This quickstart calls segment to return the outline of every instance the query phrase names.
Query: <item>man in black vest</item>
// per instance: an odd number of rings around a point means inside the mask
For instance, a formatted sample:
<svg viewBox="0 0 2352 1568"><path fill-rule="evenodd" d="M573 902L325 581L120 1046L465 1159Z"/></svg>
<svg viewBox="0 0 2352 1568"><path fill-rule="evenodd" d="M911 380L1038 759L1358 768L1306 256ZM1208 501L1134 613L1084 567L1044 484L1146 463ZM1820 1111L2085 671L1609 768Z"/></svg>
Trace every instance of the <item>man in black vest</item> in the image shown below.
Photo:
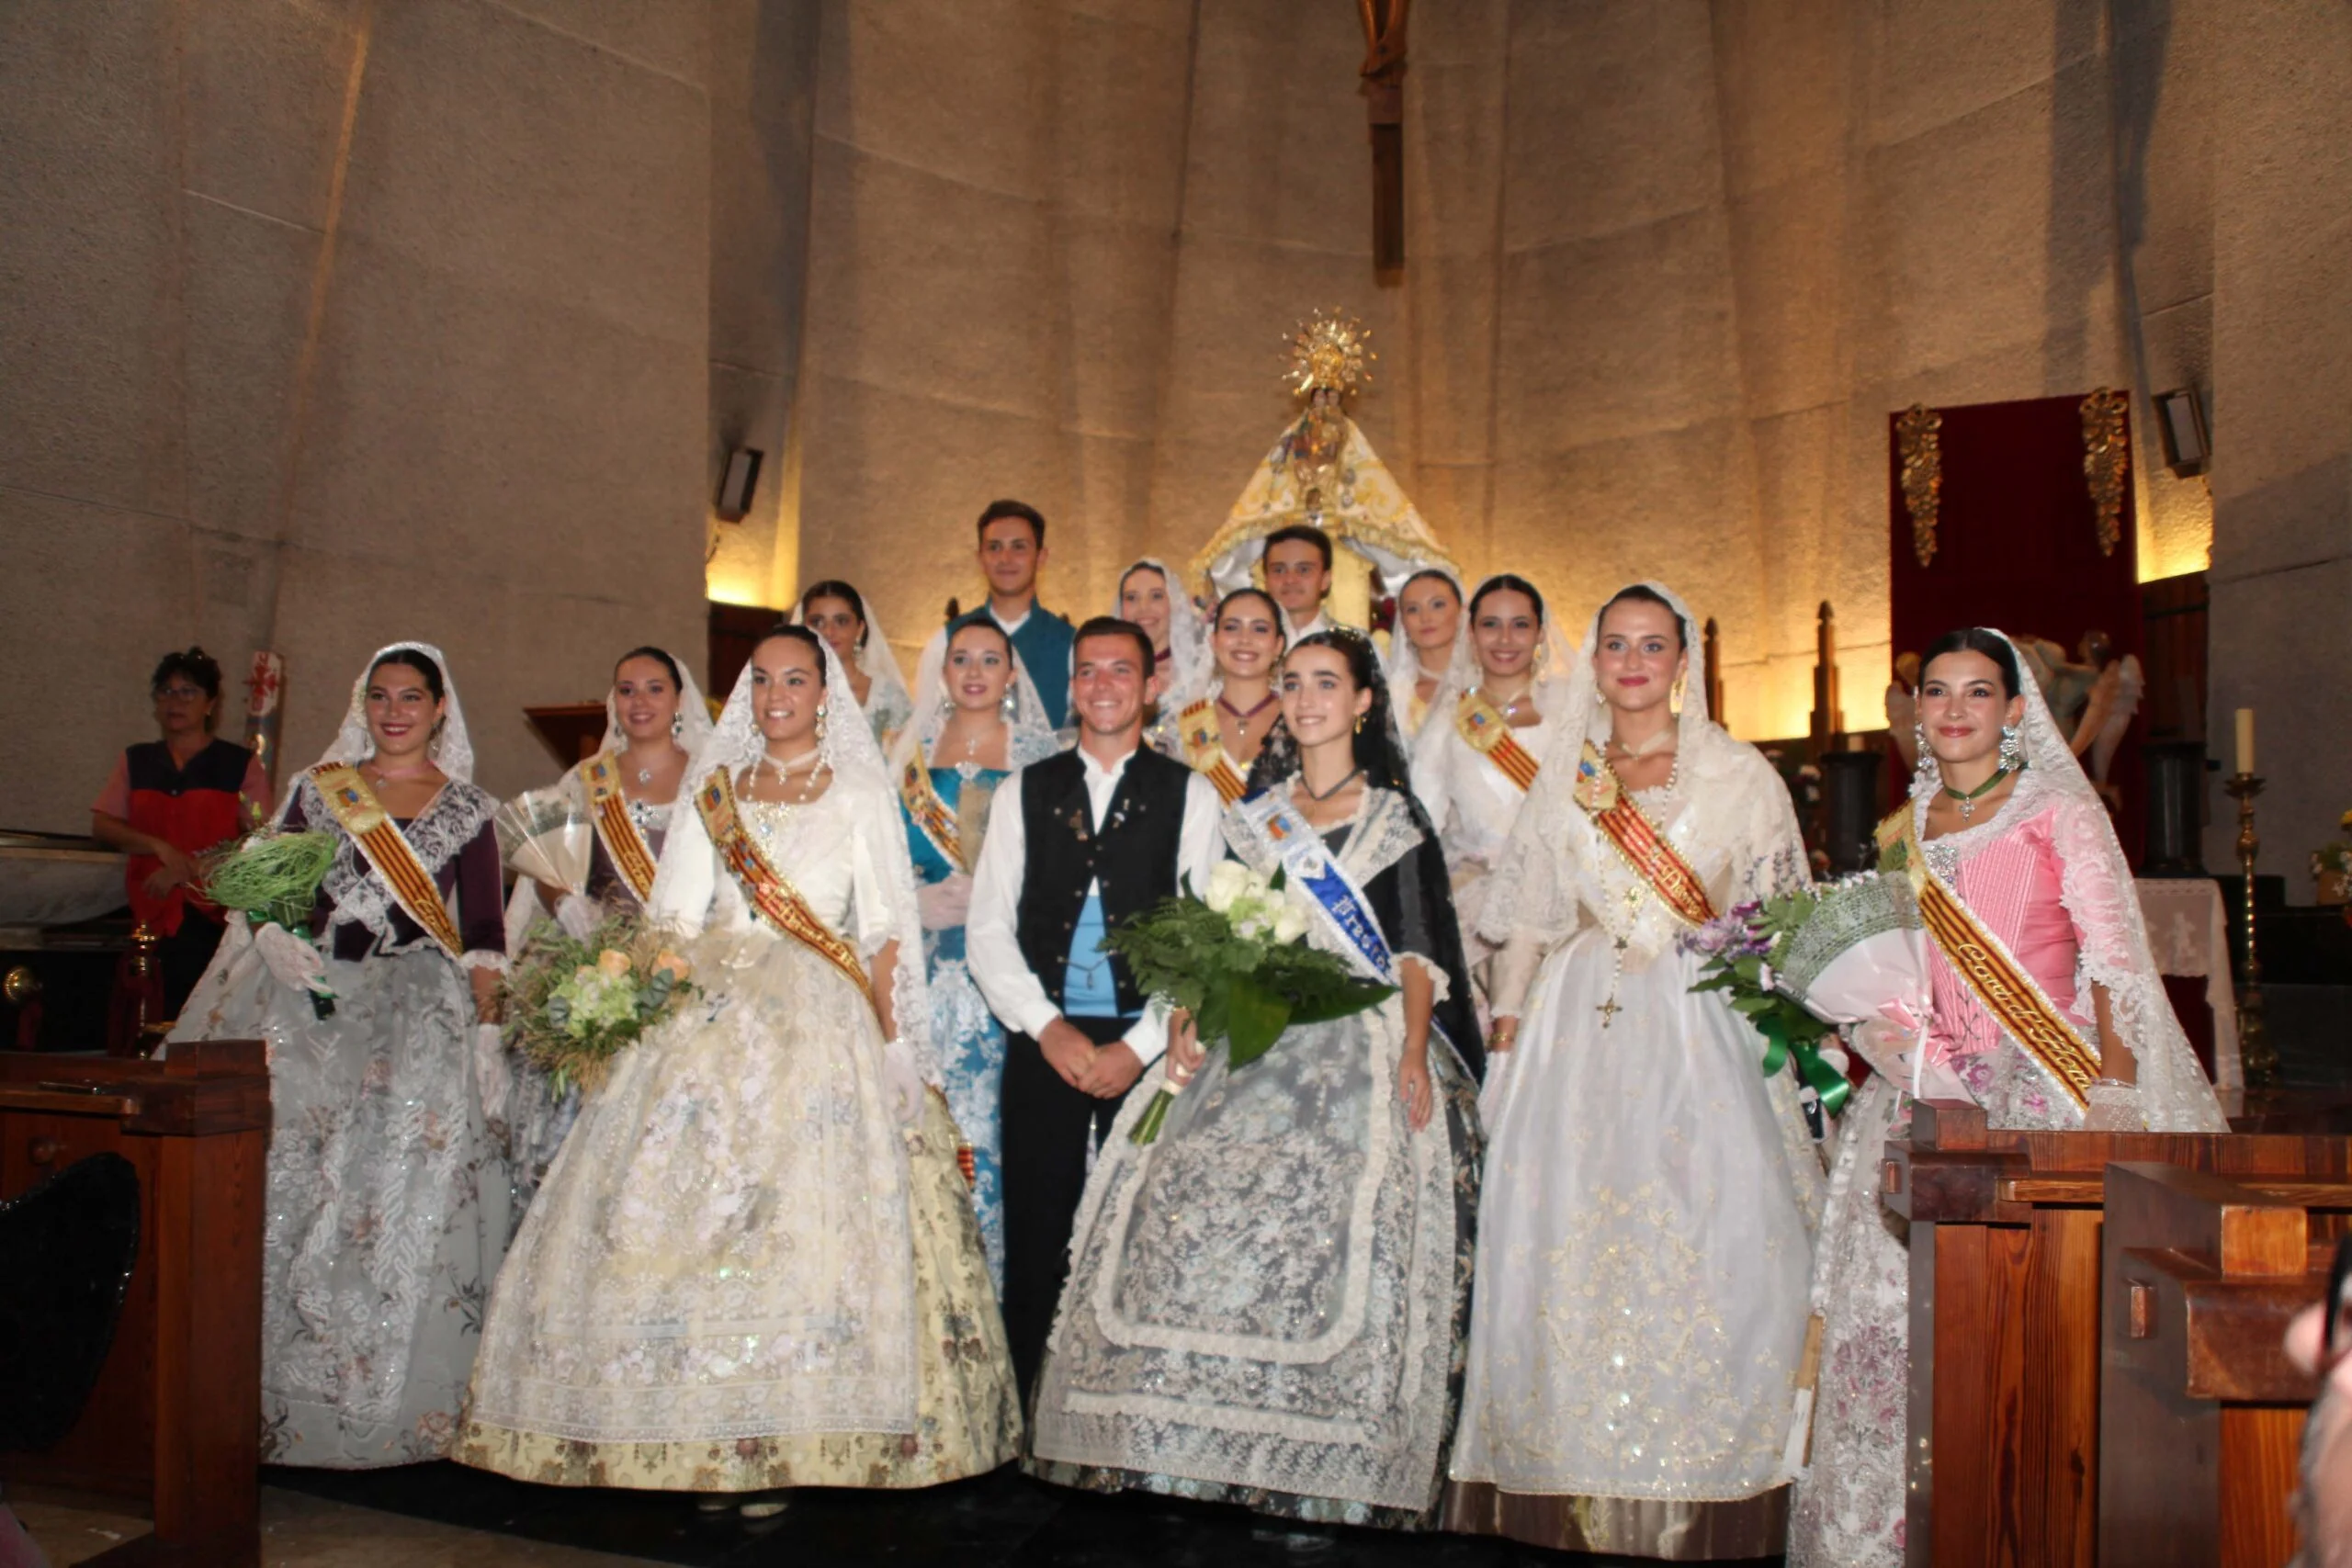
<svg viewBox="0 0 2352 1568"><path fill-rule="evenodd" d="M1081 626L1074 640L1070 707L1080 732L1077 749L1018 770L1001 785L974 880L967 934L969 968L1009 1035L1001 1105L1006 1260L1002 1309L1024 1399L1035 1382L1068 1269L1068 1247L1092 1149L1108 1130L1129 1089L1165 1046L1165 1018L1140 995L1124 960L1101 950L1104 931L1176 893L1185 873L1199 888L1222 852L1219 797L1204 776L1140 745L1145 687L1155 664L1151 642L1138 626L1102 616Z"/></svg>

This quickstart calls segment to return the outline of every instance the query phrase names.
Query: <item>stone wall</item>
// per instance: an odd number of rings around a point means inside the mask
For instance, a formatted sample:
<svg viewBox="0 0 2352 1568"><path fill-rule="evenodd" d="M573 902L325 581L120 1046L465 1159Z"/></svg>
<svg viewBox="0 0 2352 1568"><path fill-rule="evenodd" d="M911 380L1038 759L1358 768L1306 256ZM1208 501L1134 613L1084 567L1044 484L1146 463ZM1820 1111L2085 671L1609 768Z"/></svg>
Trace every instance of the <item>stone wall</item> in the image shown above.
<svg viewBox="0 0 2352 1568"><path fill-rule="evenodd" d="M309 0L28 1L0 14L0 728L19 739L0 753L0 821L77 831L119 747L153 735L144 682L162 651L199 640L237 677L253 648L276 648L289 666L285 753L302 763L324 747L369 650L400 637L436 641L452 660L489 788L505 794L552 771L520 708L601 694L614 652L643 640L699 656L709 310L710 24L696 0L623 7L591 0Z"/></svg>

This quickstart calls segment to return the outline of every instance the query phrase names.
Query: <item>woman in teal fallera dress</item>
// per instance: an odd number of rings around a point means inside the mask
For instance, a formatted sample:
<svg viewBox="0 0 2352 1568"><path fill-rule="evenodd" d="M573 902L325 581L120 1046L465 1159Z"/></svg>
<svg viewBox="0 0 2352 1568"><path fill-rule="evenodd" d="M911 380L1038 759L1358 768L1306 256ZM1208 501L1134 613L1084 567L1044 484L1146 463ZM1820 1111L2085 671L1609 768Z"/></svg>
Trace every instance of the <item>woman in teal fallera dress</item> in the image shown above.
<svg viewBox="0 0 2352 1568"><path fill-rule="evenodd" d="M972 1153L972 1196L992 1280L1002 1288L1003 1247L999 1100L1006 1039L967 968L965 926L971 884L994 793L1012 770L1051 754L1059 748L1036 692L1001 629L983 620L958 627L946 648L940 700L910 727L894 756L893 772L919 888L932 999L933 1030L951 1114Z"/></svg>

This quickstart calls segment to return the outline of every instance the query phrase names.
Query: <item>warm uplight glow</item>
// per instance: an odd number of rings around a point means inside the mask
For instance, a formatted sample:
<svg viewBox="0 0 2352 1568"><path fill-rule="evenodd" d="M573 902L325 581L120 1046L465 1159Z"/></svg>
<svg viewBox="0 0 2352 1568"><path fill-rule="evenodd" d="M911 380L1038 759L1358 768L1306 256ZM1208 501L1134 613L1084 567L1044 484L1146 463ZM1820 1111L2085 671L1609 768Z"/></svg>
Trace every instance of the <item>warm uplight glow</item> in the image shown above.
<svg viewBox="0 0 2352 1568"><path fill-rule="evenodd" d="M759 605L769 603L766 581L737 563L721 564L715 561L707 571L707 597L711 602L737 605Z"/></svg>

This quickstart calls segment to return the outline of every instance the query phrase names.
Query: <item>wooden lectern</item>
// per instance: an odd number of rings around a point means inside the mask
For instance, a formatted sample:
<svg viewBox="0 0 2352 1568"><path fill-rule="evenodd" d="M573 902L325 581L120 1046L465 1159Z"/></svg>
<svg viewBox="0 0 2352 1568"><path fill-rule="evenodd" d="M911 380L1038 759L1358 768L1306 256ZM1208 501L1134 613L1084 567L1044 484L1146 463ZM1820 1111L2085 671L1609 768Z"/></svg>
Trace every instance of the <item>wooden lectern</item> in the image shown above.
<svg viewBox="0 0 2352 1568"><path fill-rule="evenodd" d="M255 1568L259 1560L260 1318L270 1079L260 1041L175 1043L166 1062L0 1052L0 1199L15 1196L53 1172L102 1151L119 1154L136 1168L141 1191L139 1254L110 1354L77 1426L51 1450L0 1454L0 1477L147 1500L156 1529L91 1561L107 1568L160 1562L194 1568Z"/></svg>

